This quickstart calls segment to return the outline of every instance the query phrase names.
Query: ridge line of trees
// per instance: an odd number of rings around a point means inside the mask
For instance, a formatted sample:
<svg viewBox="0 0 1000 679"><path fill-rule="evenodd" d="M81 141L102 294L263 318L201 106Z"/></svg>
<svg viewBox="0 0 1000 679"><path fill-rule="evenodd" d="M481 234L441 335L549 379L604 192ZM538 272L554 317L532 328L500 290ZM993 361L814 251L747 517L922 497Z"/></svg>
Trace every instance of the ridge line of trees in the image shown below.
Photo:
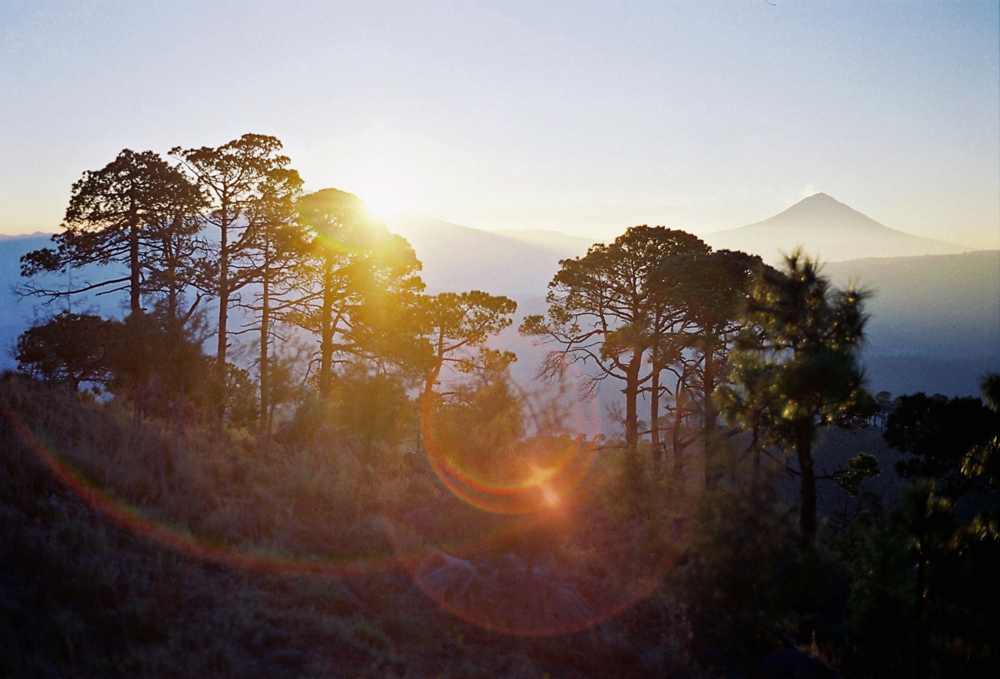
<svg viewBox="0 0 1000 679"><path fill-rule="evenodd" d="M23 370L51 381L66 381L74 391L88 381L135 399L137 414L189 410L193 403L219 427L227 421L271 432L276 407L289 395L291 379L327 400L333 396L338 378L368 374L392 375L402 388L419 384L431 391L444 364L472 361L489 336L510 324L516 302L480 291L425 296L418 258L404 238L390 233L356 196L331 188L303 195L302 180L274 136L246 134L219 147L171 148L172 164L151 151L124 150L103 169L85 172L72 189L62 231L52 237L53 246L30 252L22 258L20 296L36 296L48 304L86 293L128 292L127 316L120 322L67 310L32 328L20 337L16 356ZM62 274L90 265L128 271L64 289L44 274ZM254 334L256 386L247 370L230 360L234 336ZM312 347L303 366L282 365L280 339L296 335ZM213 334L216 339L214 356L204 356L200 345ZM233 309L241 310L242 325L233 326ZM443 330L452 344L446 347L438 341ZM214 324L205 314L214 305Z"/></svg>

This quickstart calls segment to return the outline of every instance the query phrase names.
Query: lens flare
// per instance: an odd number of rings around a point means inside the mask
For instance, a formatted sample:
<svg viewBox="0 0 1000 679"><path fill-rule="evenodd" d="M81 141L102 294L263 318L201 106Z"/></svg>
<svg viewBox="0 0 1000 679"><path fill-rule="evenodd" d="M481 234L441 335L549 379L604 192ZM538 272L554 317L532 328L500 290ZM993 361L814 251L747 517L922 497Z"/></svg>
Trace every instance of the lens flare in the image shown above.
<svg viewBox="0 0 1000 679"><path fill-rule="evenodd" d="M235 545L191 532L188 528L170 523L154 515L148 510L110 493L66 461L44 442L14 413L8 409L6 413L15 430L22 440L64 486L83 502L110 521L133 533L162 546L201 560L219 565L283 575L330 577L362 576L381 569L398 567L399 563L392 553L367 555L349 558L334 558L327 556L308 556L285 554L278 550Z"/></svg>
<svg viewBox="0 0 1000 679"><path fill-rule="evenodd" d="M626 466L582 438L528 436L510 451L523 464L495 477L469 466L455 447L462 437L443 435L441 423L427 401L422 404L422 427L429 466L459 502L451 500L464 514L442 503L418 510L395 497L384 497L378 520L390 547L379 553L344 556L293 555L271 548L238 545L195 533L185 526L171 524L142 507L109 493L56 451L9 409L5 413L20 437L68 490L109 520L142 537L183 554L218 565L277 574L326 578L361 577L388 570L406 570L420 591L446 611L477 626L511 635L546 636L575 632L593 627L630 608L655 590L686 548L701 498L703 471L691 465L686 481L677 483L650 514L640 516L623 497L624 484L610 472Z"/></svg>
<svg viewBox="0 0 1000 679"><path fill-rule="evenodd" d="M504 527L490 535L470 536L466 543L437 541L433 531L403 524L397 543L402 554L430 553L410 571L416 585L433 601L456 616L490 630L519 636L545 636L582 631L613 617L650 595L662 582L665 574L676 564L688 541L702 493L697 473L678 483L649 516L639 516L638 504L629 505L627 485L610 470L628 468L621 460L606 465L605 473L592 473L599 449L582 438L529 437L504 454L523 463L515 473L489 475L463 452L468 432L452 431L430 398L422 402L422 425L426 455L432 469L452 494L471 507L494 516L494 523Z"/></svg>
<svg viewBox="0 0 1000 679"><path fill-rule="evenodd" d="M422 404L422 427L424 446L431 467L445 486L455 495L471 505L486 511L503 514L519 514L532 513L559 503L561 497L571 493L583 478L593 459L594 446L583 444L582 438L535 437L518 443L505 452L509 466L489 477L464 458L462 436L447 431L439 413L433 406L430 398L424 398Z"/></svg>

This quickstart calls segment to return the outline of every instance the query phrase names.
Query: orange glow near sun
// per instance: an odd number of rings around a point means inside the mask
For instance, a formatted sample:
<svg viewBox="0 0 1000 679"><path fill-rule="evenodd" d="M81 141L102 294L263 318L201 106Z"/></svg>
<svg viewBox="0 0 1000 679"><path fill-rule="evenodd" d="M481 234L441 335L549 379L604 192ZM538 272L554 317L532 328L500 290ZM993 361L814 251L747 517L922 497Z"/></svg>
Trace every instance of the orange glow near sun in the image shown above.
<svg viewBox="0 0 1000 679"><path fill-rule="evenodd" d="M363 200L369 211L379 217L384 218L403 210L407 207L403 192L386 184L381 186L375 186L359 191L358 196Z"/></svg>

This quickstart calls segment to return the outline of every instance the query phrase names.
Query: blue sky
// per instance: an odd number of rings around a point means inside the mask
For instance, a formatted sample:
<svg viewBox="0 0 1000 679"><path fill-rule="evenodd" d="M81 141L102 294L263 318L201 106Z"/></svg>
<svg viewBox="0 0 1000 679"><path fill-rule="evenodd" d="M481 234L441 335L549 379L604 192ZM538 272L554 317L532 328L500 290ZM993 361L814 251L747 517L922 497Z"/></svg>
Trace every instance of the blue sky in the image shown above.
<svg viewBox="0 0 1000 679"><path fill-rule="evenodd" d="M568 2L59 2L0 0L0 234L57 229L75 179L108 163L123 148L165 152L173 146L218 145L249 131L279 137L310 189L336 187L469 226L484 228L545 228L610 239L634 223L663 224L702 233L759 221L820 190L891 227L975 247L1000 247L1000 51L998 3L901 0L727 0L612 3Z"/></svg>

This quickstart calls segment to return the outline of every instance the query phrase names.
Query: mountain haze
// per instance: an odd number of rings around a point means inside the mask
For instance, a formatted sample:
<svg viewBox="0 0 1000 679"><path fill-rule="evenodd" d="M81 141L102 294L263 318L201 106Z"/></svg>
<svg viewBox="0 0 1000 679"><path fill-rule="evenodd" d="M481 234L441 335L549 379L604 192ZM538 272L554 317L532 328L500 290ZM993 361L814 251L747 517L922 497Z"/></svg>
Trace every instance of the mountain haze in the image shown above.
<svg viewBox="0 0 1000 679"><path fill-rule="evenodd" d="M547 285L559 268L559 260L584 254L593 241L552 231L530 230L487 231L457 225L413 212L393 216L387 221L388 228L409 241L423 265L421 276L431 292L479 289L490 293L519 298L544 295Z"/></svg>
<svg viewBox="0 0 1000 679"><path fill-rule="evenodd" d="M944 255L860 259L828 264L822 270L838 288L853 284L872 293L865 307L869 317L863 354L870 385L877 391L884 389L896 394L920 391L950 395L979 395L978 382L985 371L1000 371L1000 250Z"/></svg>
<svg viewBox="0 0 1000 679"><path fill-rule="evenodd" d="M763 221L738 228L704 235L703 239L714 248L740 250L759 255L771 264L781 262L781 254L802 246L806 253L828 262L834 262L869 257L893 257L956 254L969 250L946 242L916 236L890 228L876 221L823 193L819 193L802 200L784 211Z"/></svg>
<svg viewBox="0 0 1000 679"><path fill-rule="evenodd" d="M797 232L810 255L818 252L826 264L822 272L840 287L852 282L874 293L867 306L870 317L864 354L872 389L899 393L923 391L955 395L978 394L978 380L984 370L1000 370L1000 252L992 251L901 257L902 246L888 253L893 256L872 257L871 239L884 243L956 250L961 248L911 236L885 227L821 193L764 222L725 233L768 233L787 231L808 216L825 215L826 220L812 219ZM497 338L496 346L516 351L520 358L513 371L526 383L546 351L516 333L524 314L545 312L547 285L559 268L559 260L584 255L592 241L551 231L486 231L458 225L411 212L390 219L389 229L407 238L424 266L421 274L430 292L477 290L509 296L520 303L514 324ZM50 246L50 233L0 239L0 368L14 367L13 348L17 337L29 324L65 308L65 303L44 307L37 298L18 300L11 289L21 281L19 259L27 251ZM122 299L113 295L73 299L73 311L90 311L119 318ZM868 257L836 262L822 255L822 241L862 251ZM107 268L90 266L74 271L73 282L103 278L112 272ZM65 288L65 277L53 276L45 284ZM716 247L736 247L735 243L721 243L705 238ZM860 232L868 233L870 241L862 239Z"/></svg>

